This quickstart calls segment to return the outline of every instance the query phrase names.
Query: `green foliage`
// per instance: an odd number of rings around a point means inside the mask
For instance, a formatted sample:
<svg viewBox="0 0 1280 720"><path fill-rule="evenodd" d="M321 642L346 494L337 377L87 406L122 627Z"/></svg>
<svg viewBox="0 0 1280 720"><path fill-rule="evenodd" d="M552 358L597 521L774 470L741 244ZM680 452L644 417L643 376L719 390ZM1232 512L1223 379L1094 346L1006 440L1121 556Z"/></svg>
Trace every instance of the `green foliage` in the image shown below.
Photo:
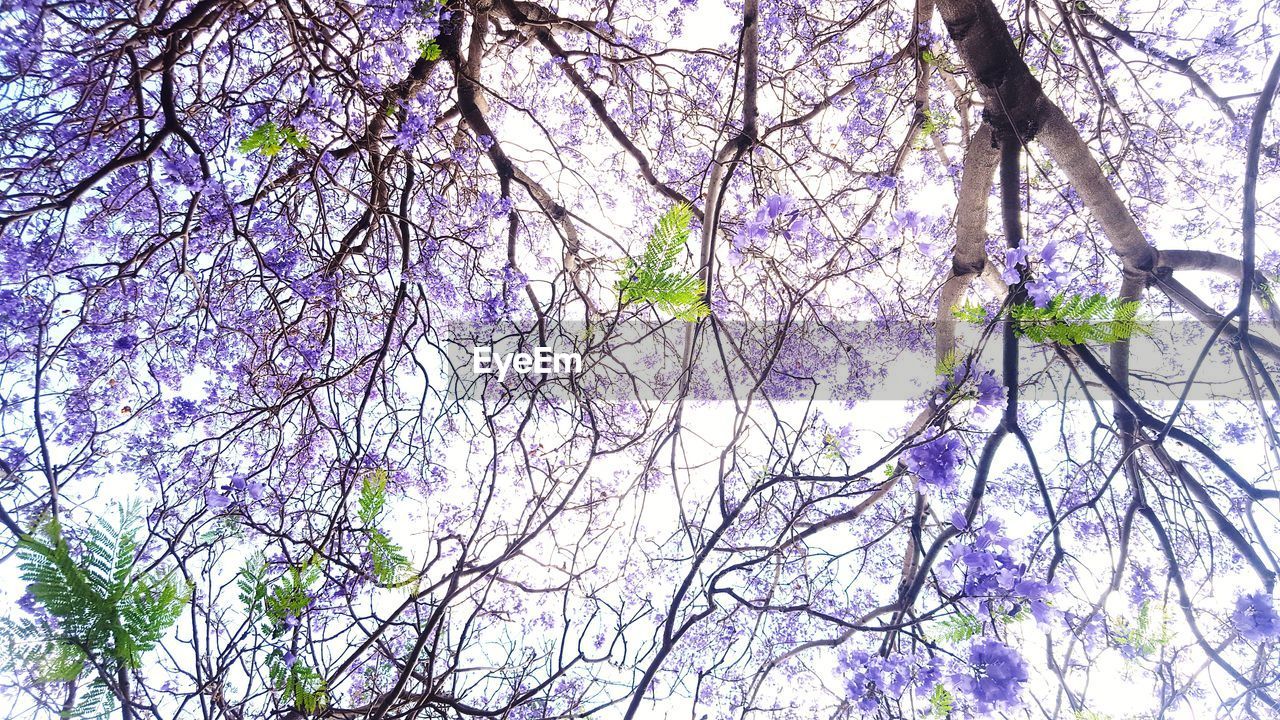
<svg viewBox="0 0 1280 720"><path fill-rule="evenodd" d="M939 55L931 50L927 49L921 53L921 60L927 65L933 66L947 72L955 72L958 68L943 55Z"/></svg>
<svg viewBox="0 0 1280 720"><path fill-rule="evenodd" d="M1264 280L1255 283L1254 289L1259 298L1261 306L1265 309L1270 310L1275 304L1274 292L1269 281Z"/></svg>
<svg viewBox="0 0 1280 720"><path fill-rule="evenodd" d="M300 661L295 661L291 664L286 664L282 655L277 654L270 658L268 664L268 674L274 686L281 691L284 702L305 713L312 714L324 709L328 703L327 684L321 674L313 668Z"/></svg>
<svg viewBox="0 0 1280 720"><path fill-rule="evenodd" d="M441 0L421 0L415 4L415 11L424 17L434 17L438 11L444 4Z"/></svg>
<svg viewBox="0 0 1280 720"><path fill-rule="evenodd" d="M98 679L91 683L78 698L76 703L70 712L62 713L61 717L65 720L103 720L109 717L114 713L116 708L115 695L102 680Z"/></svg>
<svg viewBox="0 0 1280 720"><path fill-rule="evenodd" d="M311 602L309 590L322 580L322 570L318 556L314 556L307 564L291 566L274 586L265 594L264 605L267 617L274 623L282 624L286 617L300 618Z"/></svg>
<svg viewBox="0 0 1280 720"><path fill-rule="evenodd" d="M1112 636L1118 644L1130 647L1143 656L1152 654L1171 640L1171 634L1168 626L1169 622L1167 611L1163 608L1153 611L1150 602L1144 602L1140 608L1137 617L1132 621L1125 618L1118 619L1116 623L1117 627Z"/></svg>
<svg viewBox="0 0 1280 720"><path fill-rule="evenodd" d="M381 531L371 530L369 540L369 550L371 557L374 577L383 585L395 585L403 580L403 576L408 565L408 559L397 545L390 540Z"/></svg>
<svg viewBox="0 0 1280 720"><path fill-rule="evenodd" d="M64 718L101 718L114 711L115 697L103 680L122 668L134 670L178 618L189 597L190 588L171 573L138 573L135 564L139 524L136 512L119 507L116 524L101 516L79 533L78 549L71 546L57 521L49 521L34 535L23 538L18 544L19 570L28 592L52 619L0 618L0 635L5 641L0 649L0 672L28 674L36 683L80 683L86 676L97 675L82 691Z"/></svg>
<svg viewBox="0 0 1280 720"><path fill-rule="evenodd" d="M978 635L982 632L984 626L982 621L977 616L967 613L959 612L938 622L940 632L938 637L943 640L952 643L962 642Z"/></svg>
<svg viewBox="0 0 1280 720"><path fill-rule="evenodd" d="M636 302L647 303L682 320L691 321L705 317L710 312L704 300L706 288L703 282L694 275L672 271L688 241L693 212L689 205L681 203L674 206L662 216L648 241L643 255L639 261L629 258L624 263L624 279L617 284L623 303Z"/></svg>
<svg viewBox="0 0 1280 720"><path fill-rule="evenodd" d="M234 516L221 516L197 537L200 544L208 544L231 538L240 538L244 536L244 530Z"/></svg>
<svg viewBox="0 0 1280 720"><path fill-rule="evenodd" d="M442 55L442 49L435 40L424 40L419 42L418 47L420 57L428 61L434 62L440 59Z"/></svg>
<svg viewBox="0 0 1280 720"><path fill-rule="evenodd" d="M932 111L927 108L923 110L924 121L921 129L923 134L927 136L932 135L940 130L944 130L952 125L952 120L949 114Z"/></svg>
<svg viewBox="0 0 1280 720"><path fill-rule="evenodd" d="M289 567L274 584L267 581L268 569L260 553L248 559L237 580L239 597L251 619L259 613L264 613L268 621L264 629L277 642L293 642L291 628L301 626L301 619L311 603L311 590L321 583L323 576L321 561L317 554L304 564ZM283 702L306 713L316 713L328 704L327 685L322 674L294 657L287 663L283 652L277 649L267 657L267 669L272 685L281 692Z"/></svg>
<svg viewBox="0 0 1280 720"><path fill-rule="evenodd" d="M961 611L959 611L942 619L937 622L938 638L949 643L958 643L968 640L981 634L985 626L984 622L979 616ZM1029 616L1030 612L1023 608L1018 613L1012 615L1004 612L994 611L993 622L1007 624L1020 621Z"/></svg>
<svg viewBox="0 0 1280 720"><path fill-rule="evenodd" d="M30 594L57 622L57 629L44 628L50 649L44 673L52 679L77 679L90 657L105 667L139 668L142 656L154 647L180 614L189 597L189 588L170 573L135 574L137 516L121 507L117 526L100 517L83 531L83 551L74 555L58 524L52 520L43 527L42 538L28 537L19 542L20 572Z"/></svg>
<svg viewBox="0 0 1280 720"><path fill-rule="evenodd" d="M7 674L29 672L38 683L75 681L80 677L85 663L85 655L73 645L55 639L53 629L46 624L25 618L13 619L4 617L0 622L0 635L4 640L3 651L0 655L0 672Z"/></svg>
<svg viewBox="0 0 1280 720"><path fill-rule="evenodd" d="M945 717L949 715L953 706L954 699L951 693L942 685L938 683L929 698L930 708L932 713L940 717Z"/></svg>
<svg viewBox="0 0 1280 720"><path fill-rule="evenodd" d="M1089 296L1060 294L1056 296L1042 309L1031 303L1021 303L1010 307L1009 316L1017 332L1035 342L1071 345L1091 342L1108 344L1130 339L1134 334L1145 333L1146 329L1137 318L1139 303L1094 294ZM988 321L988 312L980 306L966 304L953 308L953 315L962 321L978 324Z"/></svg>
<svg viewBox="0 0 1280 720"><path fill-rule="evenodd" d="M286 145L298 149L305 149L311 146L309 139L290 126L282 127L273 122L268 121L254 129L251 134L244 138L239 145L239 150L243 153L249 154L256 151L267 157L273 157L282 151Z"/></svg>
<svg viewBox="0 0 1280 720"><path fill-rule="evenodd" d="M834 434L828 432L824 434L823 443L823 458L830 460L843 460L843 456L841 444L839 440Z"/></svg>
<svg viewBox="0 0 1280 720"><path fill-rule="evenodd" d="M408 582L411 578L406 579L409 568L408 559L401 548L376 526L386 508L387 473L380 469L363 478L357 502L357 515L363 525L362 531L368 536L368 548L371 559L373 576L381 585L394 586Z"/></svg>
<svg viewBox="0 0 1280 720"><path fill-rule="evenodd" d="M1110 715L1089 710L1079 710L1074 715L1074 720L1111 720L1112 716Z"/></svg>
<svg viewBox="0 0 1280 720"><path fill-rule="evenodd" d="M375 524L386 507L386 497L387 475L385 471L380 469L362 479L361 489L358 498L358 517L367 527Z"/></svg>
<svg viewBox="0 0 1280 720"><path fill-rule="evenodd" d="M1090 296L1072 295L1058 295L1044 308L1038 308L1030 302L1011 307L1011 317L1022 334L1036 342L1070 345L1089 342L1112 343L1128 339L1134 334L1143 330L1137 319L1139 302L1108 298L1099 293Z"/></svg>
<svg viewBox="0 0 1280 720"><path fill-rule="evenodd" d="M988 321L989 315L986 309L982 306L970 303L966 303L952 308L952 313L954 317L963 322L978 325L984 324Z"/></svg>
<svg viewBox="0 0 1280 720"><path fill-rule="evenodd" d="M237 586L240 592L239 597L251 619L259 613L265 611L265 602L268 590L266 578L266 564L261 554L256 554L249 559L237 580Z"/></svg>
<svg viewBox="0 0 1280 720"><path fill-rule="evenodd" d="M959 357L954 349L947 352L937 363L935 367L935 373L940 376L949 378L953 376L959 367Z"/></svg>

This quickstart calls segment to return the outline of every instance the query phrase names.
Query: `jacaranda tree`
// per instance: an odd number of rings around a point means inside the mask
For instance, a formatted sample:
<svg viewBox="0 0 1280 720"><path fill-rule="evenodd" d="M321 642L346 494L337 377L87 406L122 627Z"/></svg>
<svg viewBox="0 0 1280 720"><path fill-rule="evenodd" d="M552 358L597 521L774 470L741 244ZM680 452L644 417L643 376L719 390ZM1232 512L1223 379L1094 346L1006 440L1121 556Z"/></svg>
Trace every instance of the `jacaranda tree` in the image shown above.
<svg viewBox="0 0 1280 720"><path fill-rule="evenodd" d="M9 717L230 718L1068 718L1280 717L1280 556L1280 317L1271 278L1280 267L1280 130L1271 110L1280 76L1279 9L1272 0L580 0L5 0L0 9L0 588L10 607L0 628L0 685ZM576 358L574 367L536 373L510 358L542 348Z"/></svg>

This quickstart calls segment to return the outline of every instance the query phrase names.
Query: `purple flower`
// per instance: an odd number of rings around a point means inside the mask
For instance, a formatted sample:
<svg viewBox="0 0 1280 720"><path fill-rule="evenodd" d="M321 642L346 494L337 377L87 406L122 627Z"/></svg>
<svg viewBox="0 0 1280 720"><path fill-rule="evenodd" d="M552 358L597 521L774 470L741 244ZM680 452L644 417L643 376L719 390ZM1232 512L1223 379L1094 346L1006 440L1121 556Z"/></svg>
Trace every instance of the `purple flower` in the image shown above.
<svg viewBox="0 0 1280 720"><path fill-rule="evenodd" d="M970 377L976 380L972 395L976 401L975 412L979 415L984 415L1003 406L1005 401L1005 389L1002 382L996 378L993 371L982 371L973 363L964 363L955 369L952 375L943 379L940 385L940 391L944 396L953 393L958 388L962 387Z"/></svg>
<svg viewBox="0 0 1280 720"><path fill-rule="evenodd" d="M1055 287L1051 281L1047 279L1039 279L1030 281L1026 285L1026 289L1036 307L1042 309L1047 307L1053 299Z"/></svg>
<svg viewBox="0 0 1280 720"><path fill-rule="evenodd" d="M430 125L427 119L418 114L410 112L406 117L399 129L395 134L395 144L402 149L411 150L417 145L430 129Z"/></svg>
<svg viewBox="0 0 1280 720"><path fill-rule="evenodd" d="M1005 403L1006 395L1003 383L996 379L993 372L988 371L979 375L977 385L977 410L981 413L998 408Z"/></svg>
<svg viewBox="0 0 1280 720"><path fill-rule="evenodd" d="M1051 263L1056 256L1057 252L1057 243L1053 241L1049 241L1046 245L1040 252L1040 256L1043 262L1047 264Z"/></svg>
<svg viewBox="0 0 1280 720"><path fill-rule="evenodd" d="M204 499L209 509L214 510L222 509L228 507L231 503L230 499L224 495L213 489L209 489L204 492Z"/></svg>
<svg viewBox="0 0 1280 720"><path fill-rule="evenodd" d="M118 337L113 344L114 349L120 352L128 352L136 348L137 338L134 334L126 334Z"/></svg>
<svg viewBox="0 0 1280 720"><path fill-rule="evenodd" d="M293 250L286 251L276 246L263 255L263 262L265 267L281 277L288 277L299 261L299 254Z"/></svg>
<svg viewBox="0 0 1280 720"><path fill-rule="evenodd" d="M196 416L198 409L195 403L188 399L179 397L174 399L170 402L171 412L174 418L182 421L191 420Z"/></svg>
<svg viewBox="0 0 1280 720"><path fill-rule="evenodd" d="M955 436L944 435L909 450L906 457L907 468L918 476L922 484L942 489L949 489L954 486L957 476L957 470L963 462L963 445Z"/></svg>
<svg viewBox="0 0 1280 720"><path fill-rule="evenodd" d="M1021 278L1017 267L1026 265L1027 251L1023 248L1007 248L1005 255L1005 269L1000 276L1006 283L1011 285L1017 282Z"/></svg>
<svg viewBox="0 0 1280 720"><path fill-rule="evenodd" d="M789 197L781 195L770 195L766 200L764 206L761 207L757 214L757 219L771 220L775 219L792 208L794 201Z"/></svg>
<svg viewBox="0 0 1280 720"><path fill-rule="evenodd" d="M1017 561L1010 549L1011 541L1003 535L999 521L993 519L974 529L970 543L950 545L951 557L939 565L940 574L948 578L957 577L962 581L962 591L967 597L1014 600L1013 609L1006 611L1011 615L1016 615L1024 602L1029 604L1032 612L1041 622L1049 618L1048 608L1043 601L1053 588L1042 582L1025 579L1026 565ZM964 521L953 516L953 524ZM956 525L957 529L966 529Z"/></svg>
<svg viewBox="0 0 1280 720"><path fill-rule="evenodd" d="M911 210L906 210L897 213L891 224L891 228L895 229L897 232L915 236L921 234L922 228L922 219L918 212Z"/></svg>
<svg viewBox="0 0 1280 720"><path fill-rule="evenodd" d="M247 489L248 495L254 500L261 500L264 489L262 484L256 481L248 482Z"/></svg>
<svg viewBox="0 0 1280 720"><path fill-rule="evenodd" d="M1263 642L1280 636L1280 618L1275 609L1273 600L1265 591L1243 595L1236 601L1236 608L1232 615L1232 620L1235 626L1246 639L1256 642Z"/></svg>
<svg viewBox="0 0 1280 720"><path fill-rule="evenodd" d="M868 713L875 711L884 699L892 703L899 702L912 686L918 696L927 696L942 678L942 659L935 657L927 658L921 655L893 655L885 657L858 650L841 656L840 665L846 679L846 690L850 698L861 711Z"/></svg>
<svg viewBox="0 0 1280 720"><path fill-rule="evenodd" d="M881 677L880 666L881 658L862 651L855 651L842 659L842 664L849 674L846 684L846 689L851 700L855 701L859 709L868 712L874 711L878 705L878 688Z"/></svg>
<svg viewBox="0 0 1280 720"><path fill-rule="evenodd" d="M942 679L943 660L937 656L929 658L927 662L918 668L916 676L916 690L919 695L928 696Z"/></svg>
<svg viewBox="0 0 1280 720"><path fill-rule="evenodd" d="M999 641L991 640L982 640L971 646L968 659L972 672L955 676L953 681L957 687L974 698L980 712L989 712L993 707L1015 705L1018 701L1022 685L1027 681L1028 675L1024 662L1017 653Z"/></svg>
<svg viewBox="0 0 1280 720"><path fill-rule="evenodd" d="M758 217L746 220L739 232L735 237L732 244L733 249L740 251L751 245L757 241L763 241L767 236L767 223Z"/></svg>
<svg viewBox="0 0 1280 720"><path fill-rule="evenodd" d="M805 218L798 216L791 221L786 232L788 238L793 235L799 235L805 232L809 229L809 223Z"/></svg>
<svg viewBox="0 0 1280 720"><path fill-rule="evenodd" d="M868 189L879 191L889 190L894 189L897 185L897 178L891 175L877 174L867 178L866 182Z"/></svg>
<svg viewBox="0 0 1280 720"><path fill-rule="evenodd" d="M282 657L282 660L286 668L292 668L295 663L297 659L295 654L290 651L285 651Z"/></svg>

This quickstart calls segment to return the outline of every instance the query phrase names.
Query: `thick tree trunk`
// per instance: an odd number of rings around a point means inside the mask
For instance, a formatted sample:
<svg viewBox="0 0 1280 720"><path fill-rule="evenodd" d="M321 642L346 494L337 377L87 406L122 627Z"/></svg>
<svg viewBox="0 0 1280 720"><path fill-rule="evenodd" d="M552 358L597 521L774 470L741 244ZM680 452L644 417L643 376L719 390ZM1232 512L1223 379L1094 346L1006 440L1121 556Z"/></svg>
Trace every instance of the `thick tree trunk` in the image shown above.
<svg viewBox="0 0 1280 720"><path fill-rule="evenodd" d="M951 309L958 304L974 280L990 269L986 248L987 236L986 227L989 199L999 155L991 125L983 123L968 142L962 170L960 189L955 213L956 245L953 254L952 271L940 292L936 320L936 360L940 365L955 348L956 321Z"/></svg>
<svg viewBox="0 0 1280 720"><path fill-rule="evenodd" d="M1155 252L1135 223L1130 212L1113 188L1077 131L1057 106L1047 97L1016 49L1005 23L990 0L938 0L938 10L966 66L979 85L979 91L986 103L985 116L997 134L1012 133L1025 143L1033 139L1039 140L1054 158L1103 230L1122 261L1127 275L1145 278L1154 266Z"/></svg>

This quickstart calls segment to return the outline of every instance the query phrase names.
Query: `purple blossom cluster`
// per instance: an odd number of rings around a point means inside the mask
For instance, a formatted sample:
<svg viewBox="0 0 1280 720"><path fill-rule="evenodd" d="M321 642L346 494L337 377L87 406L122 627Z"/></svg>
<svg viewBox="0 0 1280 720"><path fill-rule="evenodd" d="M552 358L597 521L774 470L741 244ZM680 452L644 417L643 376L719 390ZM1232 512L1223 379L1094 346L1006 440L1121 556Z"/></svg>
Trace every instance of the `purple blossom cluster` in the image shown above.
<svg viewBox="0 0 1280 720"><path fill-rule="evenodd" d="M1003 406L1006 398L1006 391L1003 384L995 375L994 371L982 370L975 362L966 362L957 367L948 377L944 377L940 383L939 390L940 399L944 399L955 396L974 399L973 411L976 415L984 416L993 414Z"/></svg>
<svg viewBox="0 0 1280 720"><path fill-rule="evenodd" d="M955 688L973 699L978 713L985 713L1017 705L1020 701L1023 687L1029 678L1027 667L1021 656L1006 644L992 639L980 639L970 647L968 655L968 671L954 674L951 678Z"/></svg>
<svg viewBox="0 0 1280 720"><path fill-rule="evenodd" d="M1055 295L1064 288L1068 274L1057 268L1058 246L1056 242L1050 240L1038 254L1042 269L1041 273L1034 277L1027 277L1031 269L1030 252L1026 247L1010 248L1005 251L1005 268L1001 274L1002 280L1011 285L1026 276L1025 289L1037 308L1046 308Z"/></svg>
<svg viewBox="0 0 1280 720"><path fill-rule="evenodd" d="M1243 637L1254 642L1266 642L1280 637L1280 616L1277 612L1273 597L1264 591L1241 595L1238 599L1231 617L1235 627Z"/></svg>
<svg viewBox="0 0 1280 720"><path fill-rule="evenodd" d="M1012 708L1020 704L1029 673L1025 661L1015 650L999 640L979 637L972 642L963 656L945 660L943 655L893 653L887 656L858 650L842 654L840 666L849 700L856 709L869 716L879 710L895 713L904 701L914 695L916 704L928 704L927 698L940 691L964 706L952 708L958 715L987 714L995 710Z"/></svg>
<svg viewBox="0 0 1280 720"><path fill-rule="evenodd" d="M1027 565L1015 559L1012 548L1014 542L1004 535L1002 525L997 519L992 519L975 528L969 529L962 514L956 513L952 520L953 525L964 532L961 539L948 547L950 556L939 564L939 577L958 582L960 591L965 597L981 600L991 616L1001 614L1006 617L1016 616L1024 609L1029 610L1038 622L1048 622L1052 611L1046 601L1053 589L1046 583L1027 577Z"/></svg>
<svg viewBox="0 0 1280 720"><path fill-rule="evenodd" d="M845 679L845 686L850 700L858 710L870 714L882 707L896 705L909 691L919 698L927 698L943 680L945 663L940 656L897 654L885 656L858 650L841 655L840 668Z"/></svg>
<svg viewBox="0 0 1280 720"><path fill-rule="evenodd" d="M943 434L911 448L905 456L906 468L916 475L923 486L944 491L954 489L957 483L959 470L964 462L964 446L961 440L952 434Z"/></svg>
<svg viewBox="0 0 1280 720"><path fill-rule="evenodd" d="M806 219L795 208L795 199L785 195L774 194L768 196L755 213L746 219L733 239L730 250L729 259L732 264L740 263L746 250L765 242L772 227L781 220L785 222L784 234L789 237L803 233L808 227Z"/></svg>
<svg viewBox="0 0 1280 720"><path fill-rule="evenodd" d="M243 504L246 500L259 501L264 497L264 487L260 482L253 480L247 480L242 476L237 474L227 483L216 489L212 488L206 489L204 493L205 503L209 509L215 511L225 509L236 503Z"/></svg>

